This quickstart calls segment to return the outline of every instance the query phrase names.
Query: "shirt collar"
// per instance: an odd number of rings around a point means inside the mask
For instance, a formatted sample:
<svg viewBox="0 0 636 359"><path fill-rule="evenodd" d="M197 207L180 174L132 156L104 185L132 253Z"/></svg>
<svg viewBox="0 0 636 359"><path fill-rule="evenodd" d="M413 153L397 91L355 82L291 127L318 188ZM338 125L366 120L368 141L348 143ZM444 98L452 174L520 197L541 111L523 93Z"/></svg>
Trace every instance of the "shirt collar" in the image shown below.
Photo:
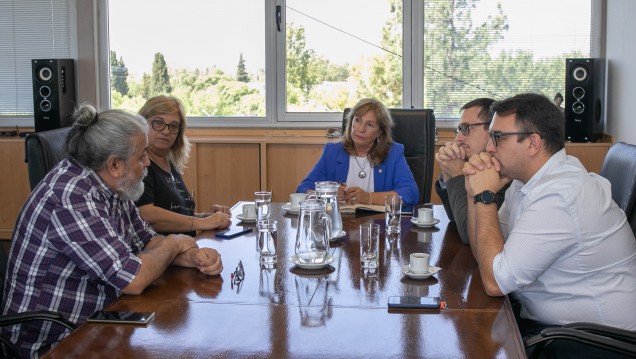
<svg viewBox="0 0 636 359"><path fill-rule="evenodd" d="M540 181L546 173L551 173L553 168L560 166L567 156L564 148L557 152L552 155L544 164L531 178L528 182L524 185L521 181L515 180L513 184L518 188L525 194L532 190L536 183Z"/></svg>

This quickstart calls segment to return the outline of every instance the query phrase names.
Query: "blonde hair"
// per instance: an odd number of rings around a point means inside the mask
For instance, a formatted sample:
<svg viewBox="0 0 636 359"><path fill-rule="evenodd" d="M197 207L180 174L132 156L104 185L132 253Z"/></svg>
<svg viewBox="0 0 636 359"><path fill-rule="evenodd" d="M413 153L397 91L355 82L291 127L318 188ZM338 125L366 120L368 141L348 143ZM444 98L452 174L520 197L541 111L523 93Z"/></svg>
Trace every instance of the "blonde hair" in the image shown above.
<svg viewBox="0 0 636 359"><path fill-rule="evenodd" d="M191 145L188 139L185 135L185 131L187 126L185 110L181 101L175 97L161 95L150 98L139 111L139 114L148 120L156 116L177 113L180 120L180 130L168 155L169 162L182 174L189 159Z"/></svg>
<svg viewBox="0 0 636 359"><path fill-rule="evenodd" d="M351 132L352 120L356 117L360 117L370 111L374 112L380 131L380 135L377 140L373 144L367 156L370 162L377 165L383 162L387 157L393 142L392 135L392 128L394 124L393 120L389 112L381 102L372 98L363 98L355 105L347 115L347 122L343 140L344 149L351 155L356 156L355 145L351 136Z"/></svg>

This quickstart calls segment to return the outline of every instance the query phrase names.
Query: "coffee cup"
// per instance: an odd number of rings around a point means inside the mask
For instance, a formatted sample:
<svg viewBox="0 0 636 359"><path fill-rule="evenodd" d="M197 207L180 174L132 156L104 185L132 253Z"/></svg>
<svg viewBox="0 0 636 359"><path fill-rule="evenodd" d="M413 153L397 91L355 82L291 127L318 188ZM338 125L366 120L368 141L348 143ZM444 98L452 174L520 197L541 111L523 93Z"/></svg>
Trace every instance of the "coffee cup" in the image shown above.
<svg viewBox="0 0 636 359"><path fill-rule="evenodd" d="M244 219L256 219L256 205L254 204L244 204L242 208L242 214Z"/></svg>
<svg viewBox="0 0 636 359"><path fill-rule="evenodd" d="M290 194L289 200L292 208L296 209L300 207L300 201L301 203L304 199L305 201L306 195L303 193L292 193L294 194Z"/></svg>
<svg viewBox="0 0 636 359"><path fill-rule="evenodd" d="M412 253L410 255L409 270L414 273L419 274L427 273L429 270L429 254L425 253Z"/></svg>
<svg viewBox="0 0 636 359"><path fill-rule="evenodd" d="M419 207L418 212L417 222L421 224L425 224L432 223L433 221L433 210L430 208L420 208Z"/></svg>

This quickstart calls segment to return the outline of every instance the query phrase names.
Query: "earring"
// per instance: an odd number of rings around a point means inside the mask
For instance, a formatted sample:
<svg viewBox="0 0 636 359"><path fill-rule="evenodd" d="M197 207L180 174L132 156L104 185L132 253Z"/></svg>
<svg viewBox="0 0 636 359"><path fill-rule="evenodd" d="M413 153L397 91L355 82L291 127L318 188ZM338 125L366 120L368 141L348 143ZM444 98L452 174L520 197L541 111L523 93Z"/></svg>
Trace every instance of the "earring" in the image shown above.
<svg viewBox="0 0 636 359"><path fill-rule="evenodd" d="M376 138L376 143L379 143L379 137Z"/></svg>

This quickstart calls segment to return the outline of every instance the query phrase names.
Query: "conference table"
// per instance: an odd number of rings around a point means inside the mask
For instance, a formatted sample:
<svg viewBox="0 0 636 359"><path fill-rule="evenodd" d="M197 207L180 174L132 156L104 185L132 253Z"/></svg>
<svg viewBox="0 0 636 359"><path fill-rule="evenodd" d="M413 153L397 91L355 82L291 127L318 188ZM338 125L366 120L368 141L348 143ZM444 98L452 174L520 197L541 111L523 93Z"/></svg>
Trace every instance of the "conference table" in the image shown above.
<svg viewBox="0 0 636 359"><path fill-rule="evenodd" d="M213 247L222 254L224 269L219 276L206 276L193 269L170 266L163 275L140 295L124 295L108 306L110 310L156 312L155 319L145 326L138 325L85 323L46 354L45 358L363 358L525 358L525 353L510 304L506 297L490 297L486 293L481 280L478 266L468 246L461 243L454 222L450 224L442 206L434 206L434 217L441 221L433 228L419 228L412 224L409 216L403 214L400 237L384 237L384 214L367 212L343 216L343 227L347 234L329 247L335 261L321 270L300 269L288 260L294 253L298 215L285 213L281 203L272 203L272 219L277 221L277 263L274 269L260 268L256 224L238 221L243 202L238 202L232 209L232 226L253 228L253 232L230 239L215 238L213 230L197 235L199 246ZM382 226L379 266L376 271L361 269L359 249L359 224L378 223ZM388 296L420 296L439 297L447 303L447 309L389 310L387 304ZM430 253L430 264L442 268L433 277L420 280L404 277L399 267L407 263L412 252Z"/></svg>

